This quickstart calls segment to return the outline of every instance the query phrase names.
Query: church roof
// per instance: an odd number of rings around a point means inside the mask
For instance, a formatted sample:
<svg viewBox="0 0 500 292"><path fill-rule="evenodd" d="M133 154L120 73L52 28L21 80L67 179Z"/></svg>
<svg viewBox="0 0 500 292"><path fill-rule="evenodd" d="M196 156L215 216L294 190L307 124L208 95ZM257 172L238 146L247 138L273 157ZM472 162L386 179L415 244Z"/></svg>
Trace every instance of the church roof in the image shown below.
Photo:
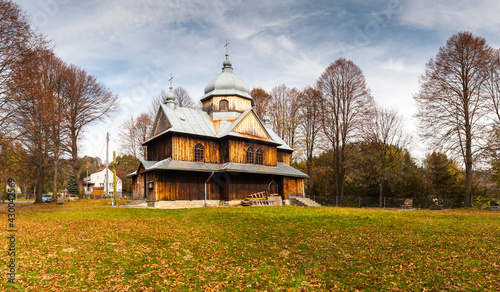
<svg viewBox="0 0 500 292"><path fill-rule="evenodd" d="M200 136L211 138L215 138L234 137L255 139L277 145L278 149L286 150L293 151L270 127L264 125L257 116L252 109L247 110L240 115L236 120L222 121L212 121L210 115L204 111L181 107L171 108L164 104L161 104L150 138L143 143L145 144L169 132L181 133ZM235 131L235 129L248 115L253 115L266 134L267 138L253 136ZM154 135L160 115L165 114L170 126L162 132Z"/></svg>
<svg viewBox="0 0 500 292"><path fill-rule="evenodd" d="M170 157L161 161L141 161L145 171L160 170L185 171L208 172L227 172L244 173L267 174L303 178L309 177L307 175L292 167L282 162L278 162L276 167L260 165L240 163L229 162L221 164L209 163L204 163L172 160ZM136 172L129 174L128 177L137 175L137 170Z"/></svg>
<svg viewBox="0 0 500 292"><path fill-rule="evenodd" d="M249 89L248 85L238 76L234 73L231 62L227 53L226 55L226 59L223 63L222 73L209 82L206 86L204 92L204 96L200 99L203 101L213 96L237 96L252 100Z"/></svg>

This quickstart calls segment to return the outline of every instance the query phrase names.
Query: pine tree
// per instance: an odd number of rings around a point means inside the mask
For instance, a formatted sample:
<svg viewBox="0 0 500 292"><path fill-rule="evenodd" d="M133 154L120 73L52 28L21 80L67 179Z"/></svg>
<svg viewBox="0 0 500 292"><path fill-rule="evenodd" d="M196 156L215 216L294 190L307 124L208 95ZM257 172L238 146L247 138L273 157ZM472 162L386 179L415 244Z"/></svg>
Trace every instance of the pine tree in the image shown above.
<svg viewBox="0 0 500 292"><path fill-rule="evenodd" d="M75 176L74 172L71 172L68 178L67 183L67 189L70 194L78 194L78 189L76 180L76 176Z"/></svg>

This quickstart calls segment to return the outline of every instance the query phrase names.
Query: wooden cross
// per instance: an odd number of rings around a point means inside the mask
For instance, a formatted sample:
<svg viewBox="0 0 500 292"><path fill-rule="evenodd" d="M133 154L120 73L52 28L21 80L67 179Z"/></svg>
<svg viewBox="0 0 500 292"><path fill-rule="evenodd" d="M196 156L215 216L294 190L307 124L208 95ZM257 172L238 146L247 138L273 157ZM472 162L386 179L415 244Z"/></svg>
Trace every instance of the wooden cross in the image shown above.
<svg viewBox="0 0 500 292"><path fill-rule="evenodd" d="M226 47L226 54L228 54L228 46L229 44L226 39L226 43L224 47Z"/></svg>
<svg viewBox="0 0 500 292"><path fill-rule="evenodd" d="M172 87L172 79L175 78L171 75L173 74L170 74L170 80L169 78L170 83L170 87Z"/></svg>

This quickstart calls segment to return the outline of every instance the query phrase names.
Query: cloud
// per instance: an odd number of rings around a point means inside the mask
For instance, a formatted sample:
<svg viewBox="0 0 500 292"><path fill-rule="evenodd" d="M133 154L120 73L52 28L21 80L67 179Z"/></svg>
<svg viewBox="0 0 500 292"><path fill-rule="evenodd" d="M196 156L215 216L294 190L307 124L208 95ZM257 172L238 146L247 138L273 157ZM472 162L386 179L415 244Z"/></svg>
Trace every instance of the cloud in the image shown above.
<svg viewBox="0 0 500 292"><path fill-rule="evenodd" d="M428 0L420 0L418 1L407 1L400 16L400 20L402 24L418 28L418 29L437 30L449 32L450 31L470 30L474 31L478 30L497 31L500 21L499 15L500 13L500 3L496 0L481 0L477 1L459 0L444 0L440 1Z"/></svg>

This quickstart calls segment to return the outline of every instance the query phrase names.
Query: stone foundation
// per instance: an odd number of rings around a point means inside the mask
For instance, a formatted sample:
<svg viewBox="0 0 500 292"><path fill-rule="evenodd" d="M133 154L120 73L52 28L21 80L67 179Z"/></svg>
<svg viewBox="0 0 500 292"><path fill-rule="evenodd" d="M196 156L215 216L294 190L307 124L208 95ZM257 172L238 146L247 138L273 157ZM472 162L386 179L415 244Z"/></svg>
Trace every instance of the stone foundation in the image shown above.
<svg viewBox="0 0 500 292"><path fill-rule="evenodd" d="M205 200L191 200L193 201L185 200L178 200L176 201L155 201L153 205L147 204L150 206L155 208L166 209L192 208L200 208L205 206ZM214 200L206 200L207 207L224 207L237 206L241 205L241 200L226 201Z"/></svg>

